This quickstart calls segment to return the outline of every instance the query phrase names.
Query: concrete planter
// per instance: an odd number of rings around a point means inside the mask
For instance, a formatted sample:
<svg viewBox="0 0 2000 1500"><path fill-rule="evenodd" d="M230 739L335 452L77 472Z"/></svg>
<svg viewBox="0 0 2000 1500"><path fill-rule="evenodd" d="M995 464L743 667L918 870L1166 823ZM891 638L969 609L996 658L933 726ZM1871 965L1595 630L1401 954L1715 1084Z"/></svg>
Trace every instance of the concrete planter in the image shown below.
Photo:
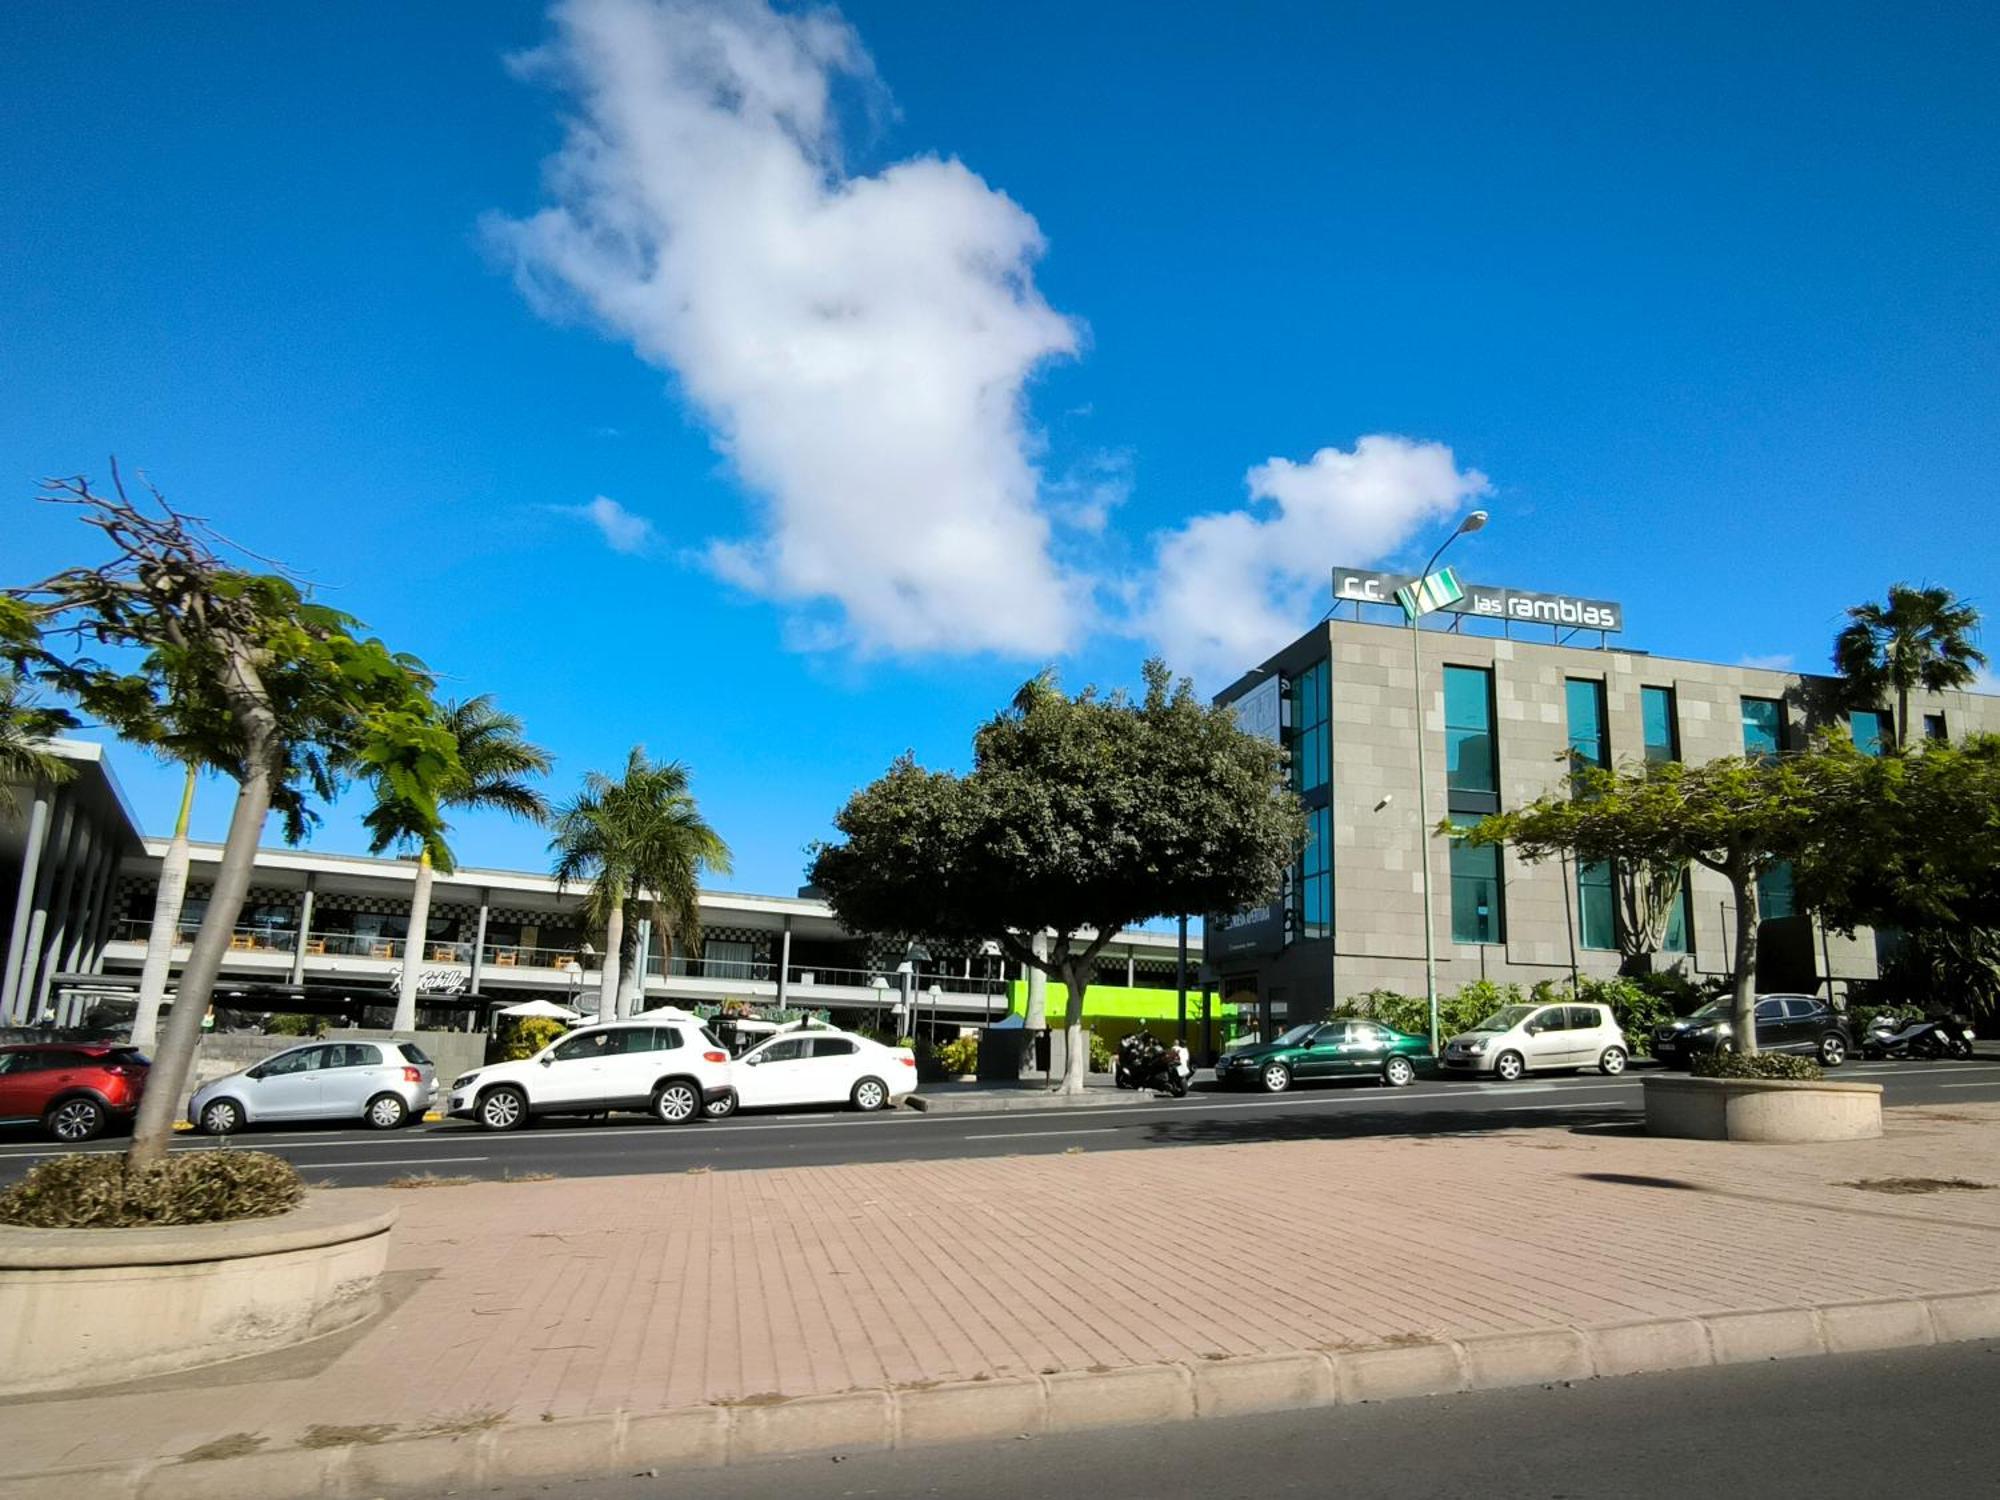
<svg viewBox="0 0 2000 1500"><path fill-rule="evenodd" d="M1881 1137L1881 1086L1872 1084L1775 1080L1714 1079L1676 1076L1646 1076L1643 1081L1648 1133L1654 1136L1775 1143L1808 1143Z"/></svg>
<svg viewBox="0 0 2000 1500"><path fill-rule="evenodd" d="M281 1216L233 1223L145 1229L34 1229L0 1225L0 1397L121 1381L225 1360L290 1345L348 1326L374 1313L395 1210L350 1205L349 1195L311 1194L301 1208Z"/></svg>

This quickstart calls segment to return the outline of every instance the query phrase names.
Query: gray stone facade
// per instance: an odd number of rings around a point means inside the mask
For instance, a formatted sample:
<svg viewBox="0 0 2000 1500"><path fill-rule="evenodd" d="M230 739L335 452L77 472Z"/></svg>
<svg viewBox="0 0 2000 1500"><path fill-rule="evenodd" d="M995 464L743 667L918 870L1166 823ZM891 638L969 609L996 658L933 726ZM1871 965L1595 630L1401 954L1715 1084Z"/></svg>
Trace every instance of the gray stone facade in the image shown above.
<svg viewBox="0 0 2000 1500"><path fill-rule="evenodd" d="M1330 659L1329 798L1332 850L1331 939L1294 936L1280 952L1228 956L1212 937L1210 960L1225 995L1254 988L1276 1020L1314 1018L1335 1002L1378 987L1419 995L1425 982L1410 630L1350 619L1325 622L1217 696L1232 702L1273 672L1292 680L1318 659ZM1611 757L1620 764L1642 756L1641 688L1672 687L1682 759L1693 762L1744 753L1742 697L1782 701L1789 747L1803 747L1812 728L1833 715L1829 678L1426 628L1421 641L1429 819L1433 827L1447 812L1443 676L1447 664L1492 671L1500 806L1513 808L1555 788L1567 769L1567 679L1603 681ZM1432 864L1434 936L1440 993L1480 978L1525 984L1568 977L1573 962L1582 975L1614 975L1619 954L1573 943L1577 912L1574 869L1554 860L1536 866L1502 851L1504 940L1486 945L1453 942L1449 841L1432 835L1426 842ZM1727 973L1734 907L1726 881L1698 866L1691 871L1692 950L1681 960L1696 977ZM1911 718L1921 734L1925 715L1943 714L1949 738L2000 730L2000 697L1956 692L1912 697ZM1816 980L1841 982L1875 977L1873 934L1846 939L1810 927ZM1802 951L1808 934L1800 926L1793 944Z"/></svg>

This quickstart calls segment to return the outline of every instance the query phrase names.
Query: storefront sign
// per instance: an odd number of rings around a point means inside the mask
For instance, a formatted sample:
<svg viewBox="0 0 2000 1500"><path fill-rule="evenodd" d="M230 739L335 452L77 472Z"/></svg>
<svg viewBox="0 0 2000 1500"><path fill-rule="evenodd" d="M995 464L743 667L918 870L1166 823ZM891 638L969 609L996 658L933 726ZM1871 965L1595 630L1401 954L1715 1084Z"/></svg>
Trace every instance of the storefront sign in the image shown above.
<svg viewBox="0 0 2000 1500"><path fill-rule="evenodd" d="M468 970L457 967L420 969L415 990L421 995L455 996L464 993L469 981ZM393 990L400 989L403 968L399 965L389 970L388 987Z"/></svg>
<svg viewBox="0 0 2000 1500"><path fill-rule="evenodd" d="M1517 623L1616 632L1623 629L1622 605L1616 602L1464 583L1463 598L1439 606L1441 611ZM1411 583L1411 576L1345 568L1332 569L1333 594L1337 603L1394 605L1397 590Z"/></svg>

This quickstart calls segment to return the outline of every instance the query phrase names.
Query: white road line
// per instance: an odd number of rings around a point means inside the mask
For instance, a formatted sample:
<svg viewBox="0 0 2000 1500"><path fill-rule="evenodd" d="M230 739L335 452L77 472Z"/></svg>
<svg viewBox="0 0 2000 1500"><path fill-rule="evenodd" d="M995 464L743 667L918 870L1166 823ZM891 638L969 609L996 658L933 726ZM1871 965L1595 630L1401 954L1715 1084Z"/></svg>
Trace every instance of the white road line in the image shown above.
<svg viewBox="0 0 2000 1500"><path fill-rule="evenodd" d="M1936 1085L1941 1088L1993 1088L2000 1087L2000 1079L1977 1082L1970 1082L1948 1083Z"/></svg>
<svg viewBox="0 0 2000 1500"><path fill-rule="evenodd" d="M371 1167L393 1165L429 1165L486 1162L488 1157L463 1156L459 1157L435 1157L392 1159L375 1159L345 1162L315 1162L300 1164L310 1170L355 1167Z"/></svg>
<svg viewBox="0 0 2000 1500"><path fill-rule="evenodd" d="M1545 1104L1514 1106L1508 1107L1498 1112L1547 1112L1563 1110L1590 1109L1601 1109L1614 1106L1604 1103L1571 1103L1569 1104Z"/></svg>
<svg viewBox="0 0 2000 1500"><path fill-rule="evenodd" d="M1015 1132L969 1135L961 1138L965 1140L994 1140L1049 1137L1061 1137L1105 1133L1116 1133L1115 1127L1068 1130Z"/></svg>

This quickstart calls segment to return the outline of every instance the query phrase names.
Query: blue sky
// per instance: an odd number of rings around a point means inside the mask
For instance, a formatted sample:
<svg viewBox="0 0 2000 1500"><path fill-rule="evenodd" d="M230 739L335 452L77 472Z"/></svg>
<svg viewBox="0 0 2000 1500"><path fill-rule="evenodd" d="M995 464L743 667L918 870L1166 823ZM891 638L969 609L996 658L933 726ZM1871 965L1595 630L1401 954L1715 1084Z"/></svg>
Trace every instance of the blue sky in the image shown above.
<svg viewBox="0 0 2000 1500"><path fill-rule="evenodd" d="M491 690L560 756L555 793L638 744L691 763L703 803L739 855L730 887L788 891L837 805L907 746L931 764L962 764L972 728L1045 662L1073 681L1129 682L1154 648L1213 687L1324 609L1328 564L1418 561L1456 508L1483 503L1494 523L1453 554L1470 579L1623 600L1629 646L1697 658L1822 660L1842 607L1902 578L1938 580L1988 604L1999 549L1986 522L2000 465L2000 99L1988 84L2000 23L1986 7L1566 7L1251 5L1245 7L853 4L809 16L742 3L595 1L554 17L540 4L0 8L0 476L8 582L78 560L81 528L27 498L40 475L141 466L176 502L313 576L331 600L434 665L454 694ZM540 866L536 831L472 821L456 841L469 862ZM128 751L116 763L150 831L168 821L174 778ZM314 843L359 848L358 823L339 809ZM221 790L203 799L198 832L220 833Z"/></svg>

